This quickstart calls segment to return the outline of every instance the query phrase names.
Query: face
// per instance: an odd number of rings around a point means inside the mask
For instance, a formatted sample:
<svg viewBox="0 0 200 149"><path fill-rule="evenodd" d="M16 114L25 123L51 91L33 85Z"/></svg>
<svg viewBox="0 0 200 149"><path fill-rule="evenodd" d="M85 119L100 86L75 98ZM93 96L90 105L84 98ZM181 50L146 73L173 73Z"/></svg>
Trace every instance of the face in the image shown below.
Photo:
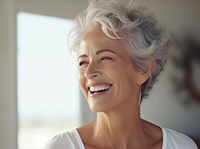
<svg viewBox="0 0 200 149"><path fill-rule="evenodd" d="M100 27L94 27L85 34L81 42L80 49L78 54L79 70L79 80L80 86L89 104L91 110L95 112L107 111L112 110L118 108L122 108L124 104L133 104L138 102L135 99L138 94L141 86L137 83L137 79L140 74L140 72L134 68L134 67L130 53L125 49L123 45L122 40L111 39L105 35L102 31Z"/></svg>

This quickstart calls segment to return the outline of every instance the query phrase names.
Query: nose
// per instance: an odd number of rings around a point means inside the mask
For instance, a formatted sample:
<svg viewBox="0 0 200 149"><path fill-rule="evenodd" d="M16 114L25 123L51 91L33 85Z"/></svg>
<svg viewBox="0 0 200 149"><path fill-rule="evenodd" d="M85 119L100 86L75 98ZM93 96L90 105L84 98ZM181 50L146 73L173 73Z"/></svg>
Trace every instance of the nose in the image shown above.
<svg viewBox="0 0 200 149"><path fill-rule="evenodd" d="M100 72L98 69L97 65L96 64L91 62L88 66L85 73L85 77L88 79L94 79L99 77L101 73Z"/></svg>

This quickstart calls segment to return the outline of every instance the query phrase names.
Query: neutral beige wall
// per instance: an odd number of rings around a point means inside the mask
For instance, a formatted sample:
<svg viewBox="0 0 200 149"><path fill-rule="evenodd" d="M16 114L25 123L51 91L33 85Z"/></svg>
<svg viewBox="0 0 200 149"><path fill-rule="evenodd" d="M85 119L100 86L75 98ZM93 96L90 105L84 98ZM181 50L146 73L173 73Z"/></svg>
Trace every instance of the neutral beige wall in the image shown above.
<svg viewBox="0 0 200 149"><path fill-rule="evenodd" d="M75 18L76 15L87 6L88 2L88 0L57 0L59 1L51 0L47 0L43 1L39 0L15 0L17 1L16 5L17 9L17 11L23 11L33 13L58 17L61 17L71 19Z"/></svg>
<svg viewBox="0 0 200 149"><path fill-rule="evenodd" d="M200 31L199 27L200 21L200 12L199 14L200 1L198 0L141 0L141 3L146 6L151 10L153 11L155 15L163 24L167 25L168 29L178 34L180 34L185 31L188 30L197 34L200 36Z"/></svg>
<svg viewBox="0 0 200 149"><path fill-rule="evenodd" d="M0 0L0 148L3 149L16 149L17 147L17 124L16 99L16 56L15 32L16 24L15 19L14 4L14 0Z"/></svg>

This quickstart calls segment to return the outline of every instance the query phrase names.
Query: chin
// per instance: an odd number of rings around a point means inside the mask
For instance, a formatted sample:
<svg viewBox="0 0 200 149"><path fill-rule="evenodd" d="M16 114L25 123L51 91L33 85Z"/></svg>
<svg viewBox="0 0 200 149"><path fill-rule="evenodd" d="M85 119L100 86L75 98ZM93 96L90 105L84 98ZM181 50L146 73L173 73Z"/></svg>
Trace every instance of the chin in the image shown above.
<svg viewBox="0 0 200 149"><path fill-rule="evenodd" d="M91 111L96 113L101 112L105 112L105 113L111 110L113 108L102 106L98 106L100 105L96 106L98 105L89 105Z"/></svg>
<svg viewBox="0 0 200 149"><path fill-rule="evenodd" d="M89 104L89 107L92 112L102 112L106 110L105 107L104 107L97 105Z"/></svg>
<svg viewBox="0 0 200 149"><path fill-rule="evenodd" d="M103 111L102 108L98 108L95 106L89 106L91 111L94 112L98 113L96 112L102 112Z"/></svg>

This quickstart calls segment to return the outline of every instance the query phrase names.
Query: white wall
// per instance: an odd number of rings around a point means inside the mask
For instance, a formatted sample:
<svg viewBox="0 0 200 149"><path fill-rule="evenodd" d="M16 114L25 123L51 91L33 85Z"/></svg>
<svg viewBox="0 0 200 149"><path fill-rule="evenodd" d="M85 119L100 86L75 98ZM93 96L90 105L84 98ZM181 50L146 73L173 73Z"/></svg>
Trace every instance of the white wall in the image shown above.
<svg viewBox="0 0 200 149"><path fill-rule="evenodd" d="M16 37L16 23L15 12L22 11L66 18L74 18L79 11L85 8L87 4L87 0L61 0L57 1L53 0L44 1L36 0L0 0L0 149L15 149L17 145L17 116L16 85ZM155 87L149 99L143 102L142 107L142 115L144 118L163 126L172 128L193 135L200 134L200 110L199 106L194 106L190 108L186 108L182 106L179 99L171 93L172 84L169 79L170 74L173 70L172 66L169 62L166 68L166 71L162 74L161 79ZM200 36L200 15L199 10L200 2L196 0L147 0L140 1L145 5L149 7L149 9L155 13L156 17L172 31L177 34L181 35L181 32L186 28ZM89 117L85 112L83 123L93 118L89 113ZM84 108L83 111L88 112Z"/></svg>

